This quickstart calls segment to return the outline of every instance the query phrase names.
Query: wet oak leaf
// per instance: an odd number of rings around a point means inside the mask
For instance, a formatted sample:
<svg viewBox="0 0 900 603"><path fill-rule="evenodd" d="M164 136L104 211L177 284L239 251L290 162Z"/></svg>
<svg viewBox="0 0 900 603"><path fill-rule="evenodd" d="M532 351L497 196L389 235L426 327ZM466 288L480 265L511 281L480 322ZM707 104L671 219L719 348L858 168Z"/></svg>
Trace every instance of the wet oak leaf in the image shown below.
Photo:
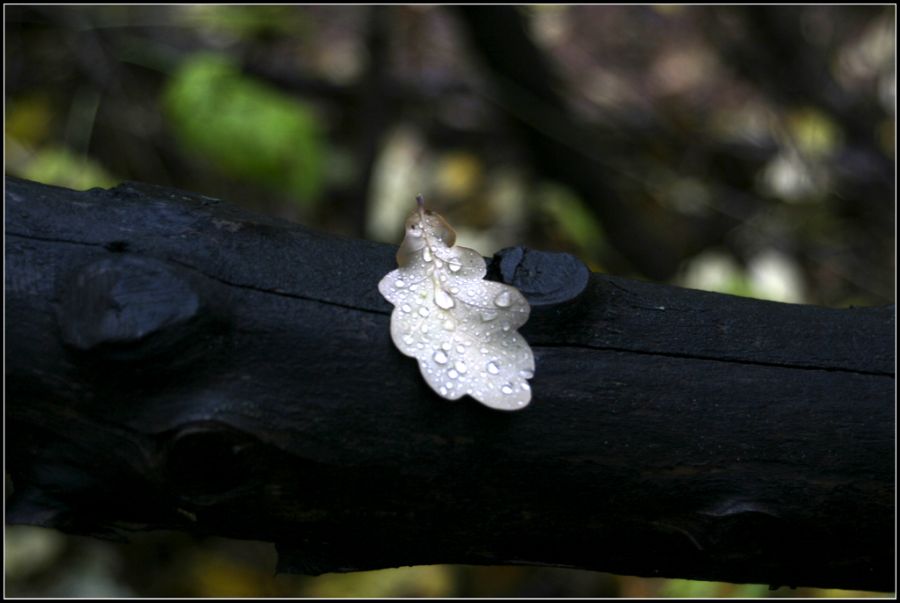
<svg viewBox="0 0 900 603"><path fill-rule="evenodd" d="M484 280L486 269L485 261L476 251L455 245L456 234L440 215L426 209L418 196L419 206L406 220L404 239L397 253L398 268L387 274L379 283L379 291L394 307L391 319L391 335L396 346L403 354L417 358L423 377L432 389L446 399L458 399L464 395L470 395L487 406L503 410L517 410L526 407L532 398L528 381L534 373L534 356L526 341L516 330L527 321L530 311L529 303L518 290L508 285Z"/></svg>

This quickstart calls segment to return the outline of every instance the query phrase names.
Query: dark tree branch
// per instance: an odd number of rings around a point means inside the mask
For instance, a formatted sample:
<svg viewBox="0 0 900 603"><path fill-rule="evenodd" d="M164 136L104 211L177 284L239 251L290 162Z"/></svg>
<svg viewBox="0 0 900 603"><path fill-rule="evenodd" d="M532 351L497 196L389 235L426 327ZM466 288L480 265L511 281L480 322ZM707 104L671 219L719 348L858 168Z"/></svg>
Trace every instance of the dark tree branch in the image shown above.
<svg viewBox="0 0 900 603"><path fill-rule="evenodd" d="M532 406L516 414L492 411L469 399L449 403L430 392L413 360L395 350L389 338L389 306L376 291L379 278L395 266L393 246L332 237L192 194L138 184L81 192L6 179L7 468L15 492L7 502L7 522L43 525L77 533L116 537L136 529L167 528L277 542L283 571L325 572L441 562L550 564L629 574L891 591L894 572L894 308L832 309L749 300L593 274L586 280L576 262L520 249L503 255L494 268L537 302L523 334L533 346L537 365ZM585 290L569 302L540 292L561 287ZM572 277L554 281L558 267L569 267Z"/></svg>

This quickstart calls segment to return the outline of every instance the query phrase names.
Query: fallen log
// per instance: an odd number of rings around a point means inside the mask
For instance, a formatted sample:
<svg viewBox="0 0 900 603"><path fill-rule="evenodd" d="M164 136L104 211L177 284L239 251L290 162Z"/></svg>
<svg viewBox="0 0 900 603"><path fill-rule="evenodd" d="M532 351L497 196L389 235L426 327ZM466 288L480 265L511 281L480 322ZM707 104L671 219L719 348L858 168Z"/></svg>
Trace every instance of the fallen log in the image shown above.
<svg viewBox="0 0 900 603"><path fill-rule="evenodd" d="M393 246L326 235L196 194L134 183L79 192L6 178L6 466L13 493L7 500L6 520L108 538L124 537L131 530L166 528L277 543L280 571L316 573L435 563L556 565L635 575L878 590L894 589L894 307L837 309L774 303L587 273L572 257L516 248L494 257L493 277L517 285L535 305L523 333L536 354L533 404L518 413L495 412L468 398L450 403L430 391L414 361L395 350L389 336L390 305L377 292L378 280L395 266Z"/></svg>

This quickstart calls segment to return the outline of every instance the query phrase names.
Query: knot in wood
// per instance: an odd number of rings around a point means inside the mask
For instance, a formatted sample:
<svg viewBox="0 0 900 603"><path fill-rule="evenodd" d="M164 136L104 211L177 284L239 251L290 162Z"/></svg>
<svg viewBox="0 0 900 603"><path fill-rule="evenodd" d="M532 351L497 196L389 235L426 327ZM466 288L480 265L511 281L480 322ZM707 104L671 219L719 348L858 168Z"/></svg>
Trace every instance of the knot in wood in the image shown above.
<svg viewBox="0 0 900 603"><path fill-rule="evenodd" d="M184 499L199 504L211 504L220 500L226 494L253 487L258 481L254 471L259 443L255 437L218 421L195 421L173 432L166 447L164 468L167 484Z"/></svg>
<svg viewBox="0 0 900 603"><path fill-rule="evenodd" d="M573 301L585 291L591 274L587 266L576 257L568 253L540 251L518 246L497 251L490 262L488 272L488 278L514 286L522 293L533 307L550 306Z"/></svg>
<svg viewBox="0 0 900 603"><path fill-rule="evenodd" d="M64 343L76 349L86 351L105 345L120 345L137 343L156 333L176 329L197 315L201 306L200 297L186 278L177 272L174 267L155 259L121 255L93 262L82 268L67 282L62 291L58 317Z"/></svg>

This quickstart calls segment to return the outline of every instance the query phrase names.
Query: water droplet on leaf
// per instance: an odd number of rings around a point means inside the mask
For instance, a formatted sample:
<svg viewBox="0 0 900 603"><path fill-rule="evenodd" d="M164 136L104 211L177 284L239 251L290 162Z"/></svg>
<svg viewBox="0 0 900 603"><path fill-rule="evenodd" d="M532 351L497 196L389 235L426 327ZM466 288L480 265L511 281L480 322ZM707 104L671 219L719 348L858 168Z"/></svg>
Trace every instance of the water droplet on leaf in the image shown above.
<svg viewBox="0 0 900 603"><path fill-rule="evenodd" d="M449 309L454 307L455 303L452 297L448 292L441 288L437 288L435 292L435 302L440 308L445 309Z"/></svg>

